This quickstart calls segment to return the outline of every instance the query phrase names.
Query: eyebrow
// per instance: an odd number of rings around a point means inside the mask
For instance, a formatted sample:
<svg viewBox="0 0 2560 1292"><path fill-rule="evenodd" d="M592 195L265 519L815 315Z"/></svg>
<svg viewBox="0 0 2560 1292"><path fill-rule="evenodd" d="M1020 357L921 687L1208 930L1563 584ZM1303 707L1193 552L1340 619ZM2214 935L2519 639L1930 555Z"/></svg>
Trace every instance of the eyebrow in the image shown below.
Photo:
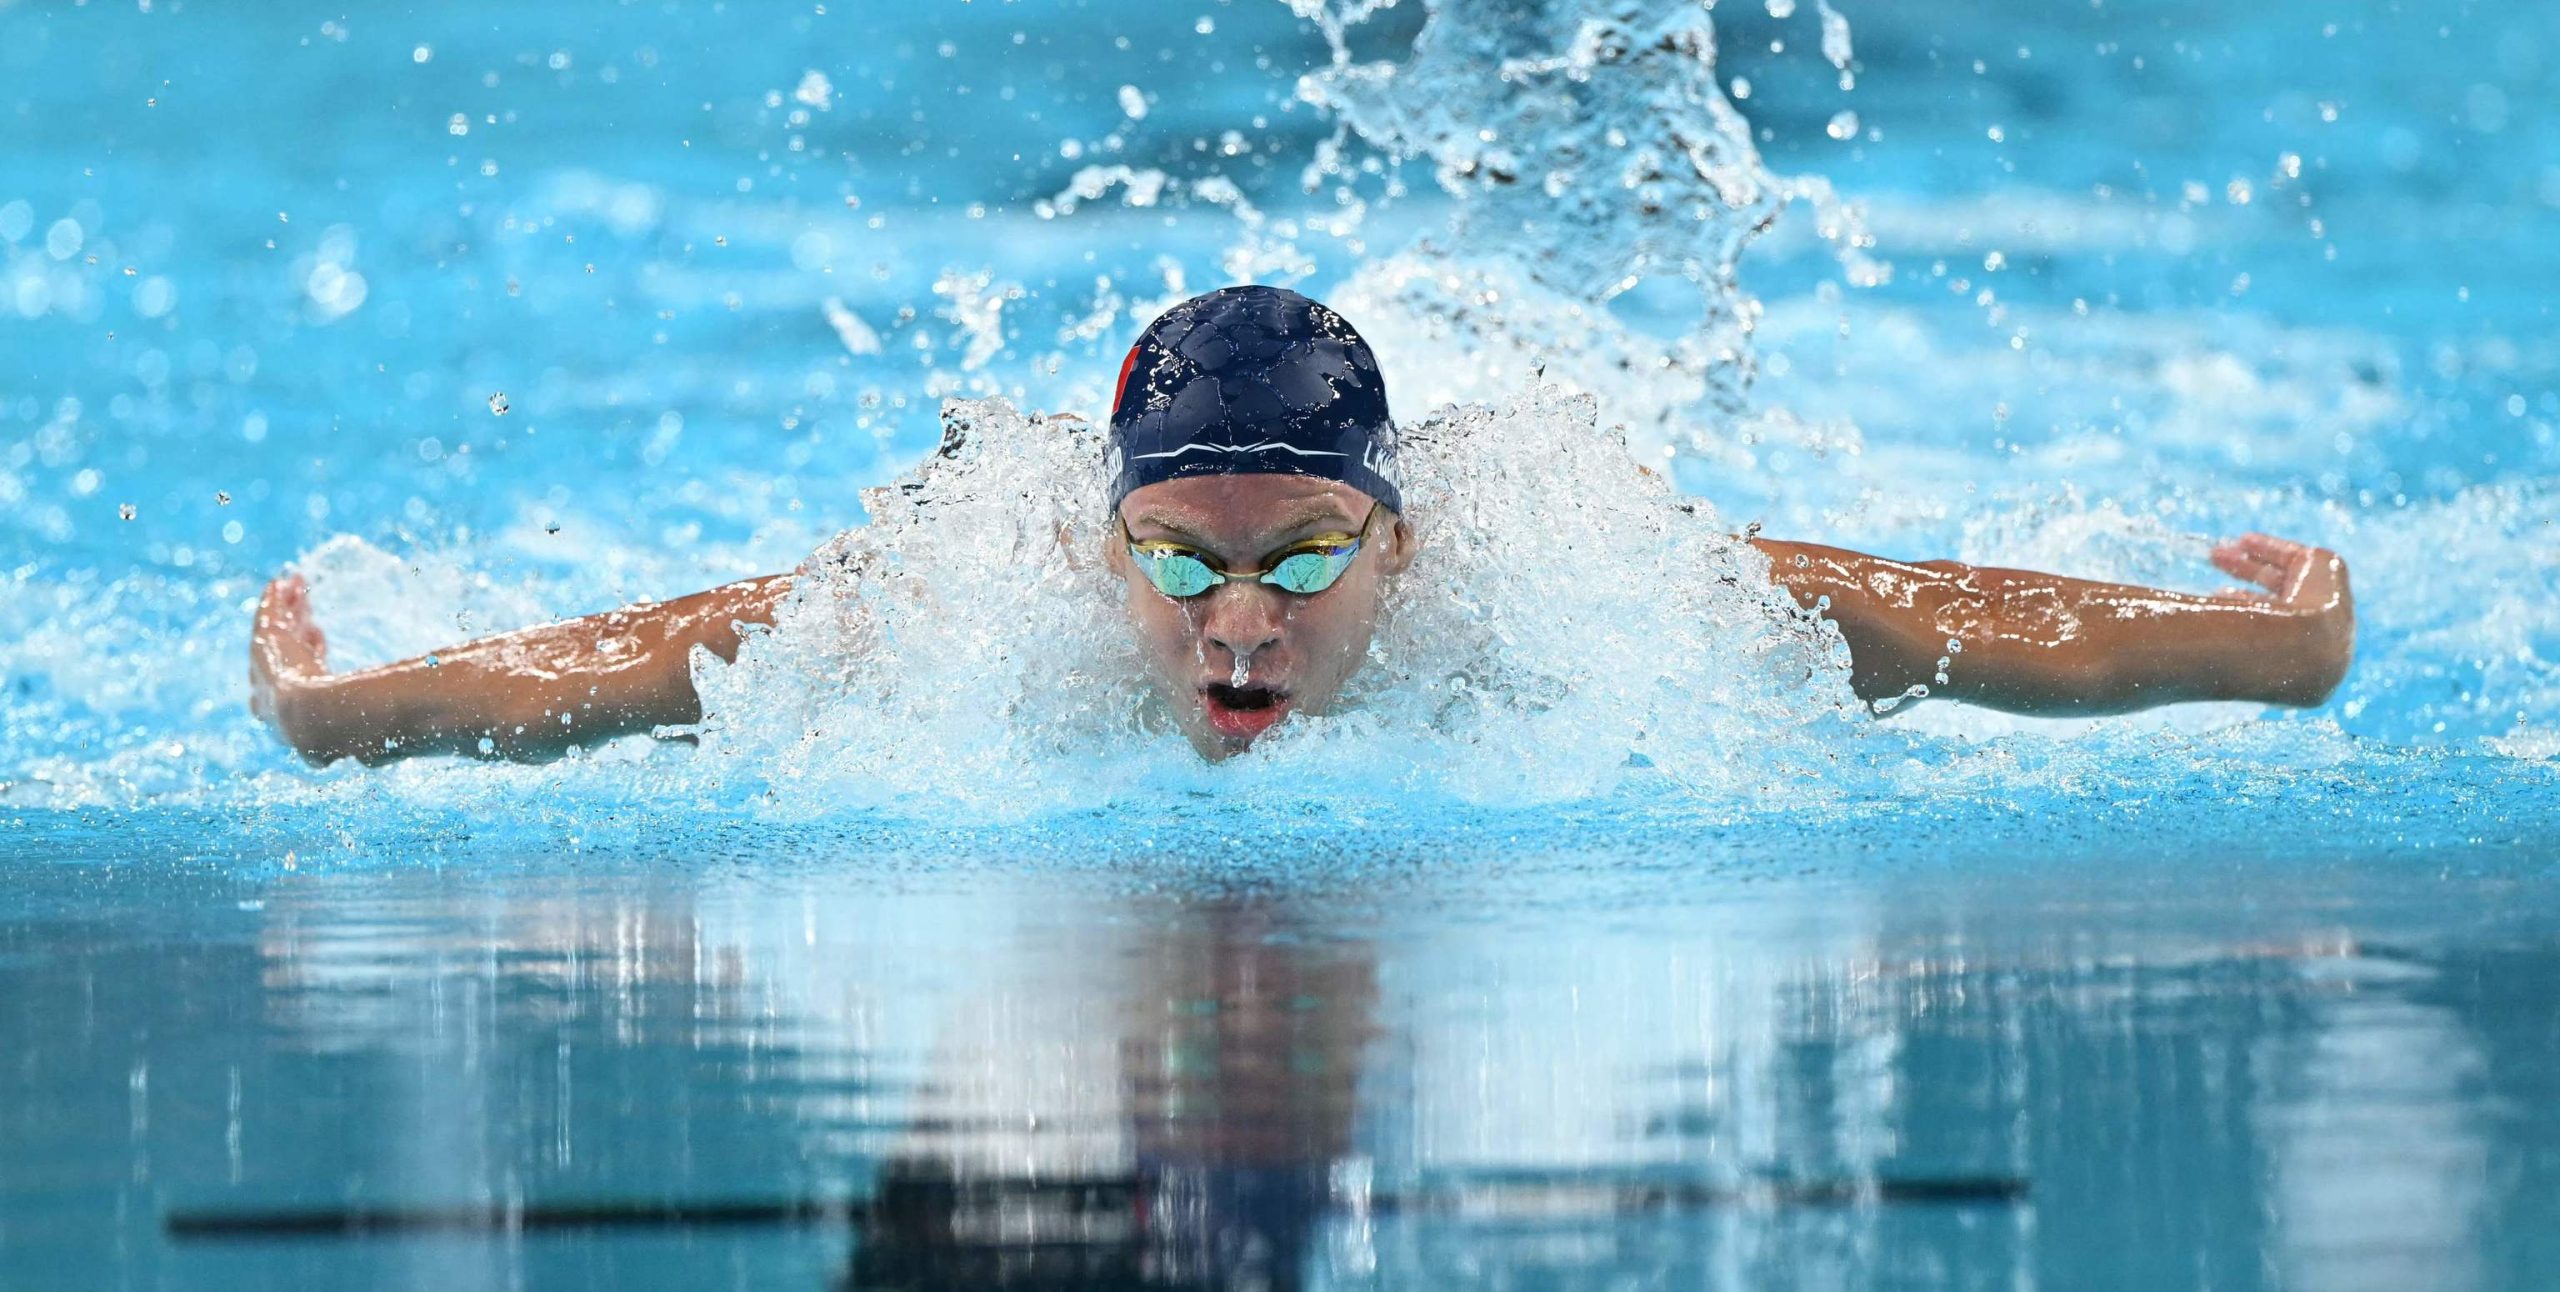
<svg viewBox="0 0 2560 1292"><path fill-rule="evenodd" d="M1304 504L1284 514L1278 532L1285 533L1324 523L1330 523L1346 527L1356 523L1343 516L1338 508L1321 504ZM1157 511L1149 510L1142 513L1131 522L1133 527L1142 525L1164 530L1196 544L1206 545L1207 540L1177 519Z"/></svg>

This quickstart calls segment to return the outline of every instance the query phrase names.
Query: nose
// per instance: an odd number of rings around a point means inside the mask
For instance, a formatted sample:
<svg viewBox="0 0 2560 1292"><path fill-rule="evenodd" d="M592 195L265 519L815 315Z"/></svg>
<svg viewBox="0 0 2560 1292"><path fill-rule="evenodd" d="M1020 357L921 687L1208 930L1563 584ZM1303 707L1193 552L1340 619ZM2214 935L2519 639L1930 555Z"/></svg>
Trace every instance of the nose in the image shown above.
<svg viewBox="0 0 2560 1292"><path fill-rule="evenodd" d="M1242 658L1276 642L1281 633L1283 618L1280 594L1263 586L1246 583L1231 583L1210 592L1202 627L1204 638L1227 649L1231 654Z"/></svg>

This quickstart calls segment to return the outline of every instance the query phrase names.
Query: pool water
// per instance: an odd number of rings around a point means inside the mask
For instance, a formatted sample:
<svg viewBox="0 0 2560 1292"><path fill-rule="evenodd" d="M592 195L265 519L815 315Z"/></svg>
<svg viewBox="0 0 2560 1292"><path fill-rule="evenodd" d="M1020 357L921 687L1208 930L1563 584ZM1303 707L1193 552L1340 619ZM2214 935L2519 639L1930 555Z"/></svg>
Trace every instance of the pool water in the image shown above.
<svg viewBox="0 0 2560 1292"><path fill-rule="evenodd" d="M0 1287L527 1286L2540 1286L2560 1252L2560 875L2560 453L2558 16L2460 8L1737 4L1627 17L1587 3L805 6L228 13L163 1L0 8L0 1282ZM1042 711L1042 669L1080 642L1056 587L1030 587L1006 636L1003 544L893 508L954 398L996 464L1050 461L1015 408L1096 413L1127 337L1162 302L1237 277L1292 281L1337 304L1378 343L1405 418L1467 429L1486 455L1433 467L1495 517L1572 520L1613 553L1647 513L1607 428L1722 527L2211 590L2205 539L2255 526L2337 547L2356 573L2357 668L2318 711L2205 706L2106 722L2027 721L1927 704L1872 722L1807 683L1759 680L1751 603L1700 584L1505 583L1503 552L1443 550L1380 674L1429 684L1440 630L1518 633L1463 719L1301 724L1229 767ZM342 664L793 565L866 519L910 568L981 578L859 673L860 701L808 689L809 646L777 639L703 681L715 709L698 748L619 743L552 765L303 769L245 713L246 612L267 576L299 561ZM952 468L934 515L983 515L982 476ZM1699 146L1633 189L1602 161ZM1621 678L1650 668L1697 688L1693 713Z"/></svg>

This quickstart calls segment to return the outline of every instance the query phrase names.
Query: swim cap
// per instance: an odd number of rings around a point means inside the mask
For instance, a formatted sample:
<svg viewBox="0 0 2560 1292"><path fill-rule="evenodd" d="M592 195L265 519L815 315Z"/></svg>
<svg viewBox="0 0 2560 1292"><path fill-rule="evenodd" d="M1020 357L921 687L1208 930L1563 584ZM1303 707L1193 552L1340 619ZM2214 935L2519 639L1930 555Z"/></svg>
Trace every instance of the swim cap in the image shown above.
<svg viewBox="0 0 2560 1292"><path fill-rule="evenodd" d="M1209 292L1172 307L1146 329L1124 360L1111 414L1114 508L1133 490L1166 480L1214 474L1297 474L1341 481L1400 513L1402 504L1396 481L1395 436L1379 366L1366 342L1333 310L1294 291L1247 284Z"/></svg>

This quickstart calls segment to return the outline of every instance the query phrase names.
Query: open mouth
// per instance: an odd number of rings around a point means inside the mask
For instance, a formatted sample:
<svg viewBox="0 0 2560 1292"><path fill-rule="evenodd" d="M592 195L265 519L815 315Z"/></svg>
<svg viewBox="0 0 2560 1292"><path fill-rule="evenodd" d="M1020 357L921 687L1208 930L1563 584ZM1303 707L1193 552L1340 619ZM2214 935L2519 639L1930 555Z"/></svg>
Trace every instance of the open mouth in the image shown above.
<svg viewBox="0 0 2560 1292"><path fill-rule="evenodd" d="M1249 740L1278 722L1286 713L1289 698L1286 692L1263 686L1239 687L1221 683L1210 683L1200 688L1204 712L1212 728L1228 738Z"/></svg>

